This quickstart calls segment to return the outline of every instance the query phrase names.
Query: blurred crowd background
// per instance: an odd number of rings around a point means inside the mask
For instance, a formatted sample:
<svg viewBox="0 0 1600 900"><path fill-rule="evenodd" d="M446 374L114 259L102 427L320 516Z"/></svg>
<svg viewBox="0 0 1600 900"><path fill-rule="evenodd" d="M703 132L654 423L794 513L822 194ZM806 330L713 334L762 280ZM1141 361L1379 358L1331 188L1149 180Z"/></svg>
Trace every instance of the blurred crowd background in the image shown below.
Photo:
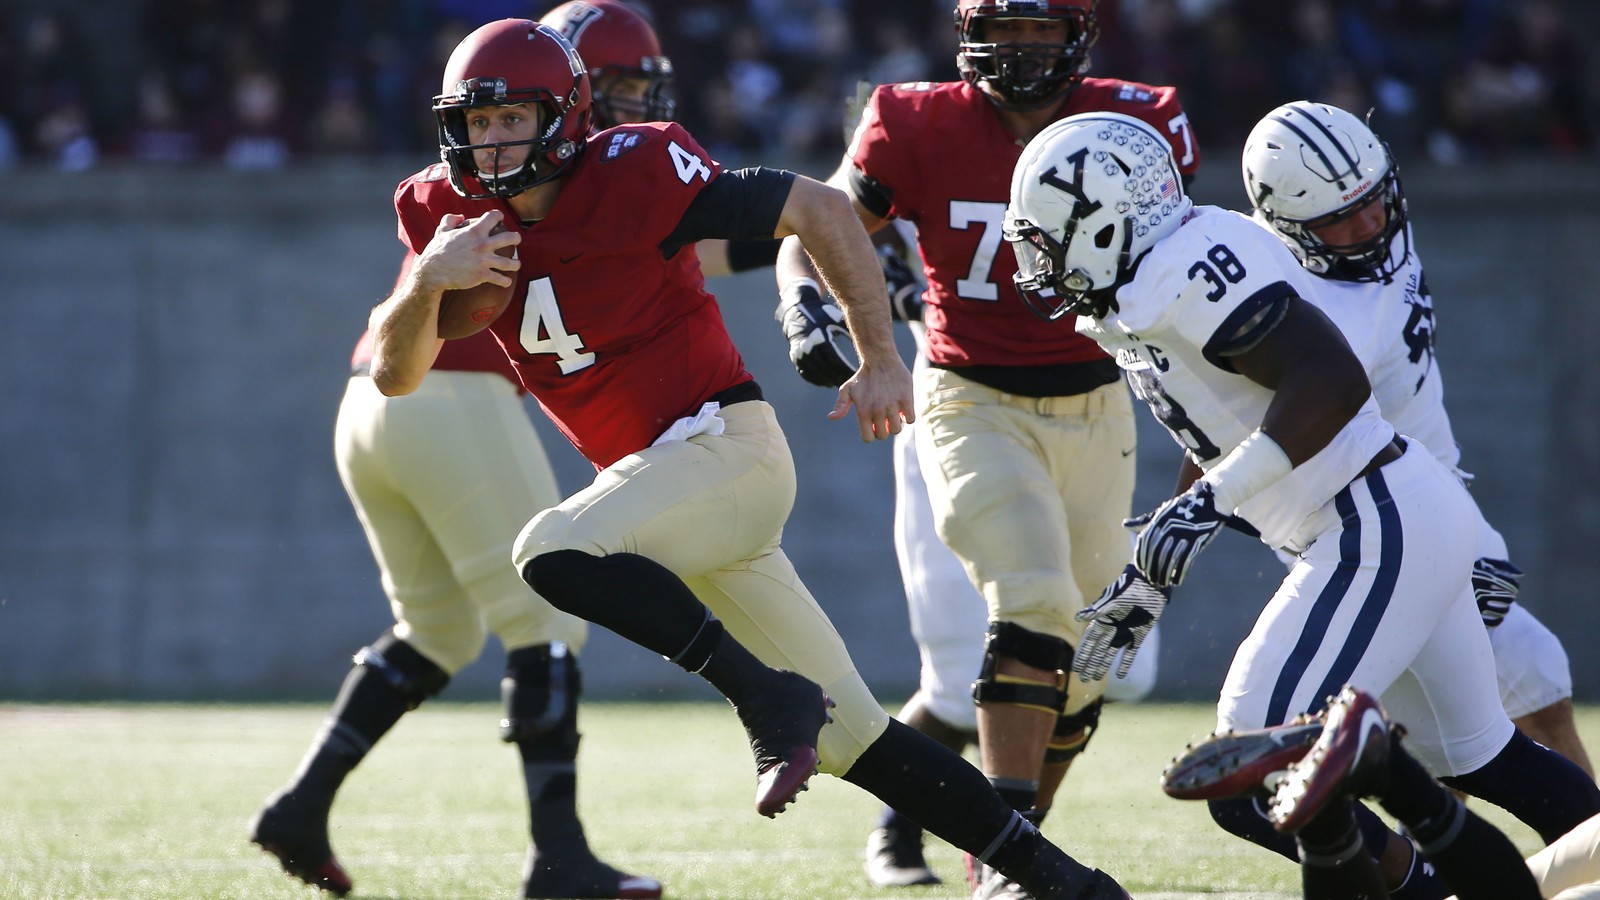
<svg viewBox="0 0 1600 900"><path fill-rule="evenodd" d="M0 167L39 165L72 172L113 164L177 165L207 162L241 170L274 169L315 157L433 156L437 145L429 103L448 52L465 33L485 21L508 16L538 17L556 3L519 0L134 0L62 2L6 0L0 14ZM1600 6L1595 0L1102 0L1093 73L1177 86L1203 145L1231 155L1260 114L1287 99L1318 98L1354 110L1376 109L1373 122L1402 158L1463 165L1519 153L1594 158L1600 76L1595 65ZM843 148L843 105L861 83L955 79L951 0L642 0L634 4L652 16L676 69L680 119L723 162L831 158Z"/></svg>

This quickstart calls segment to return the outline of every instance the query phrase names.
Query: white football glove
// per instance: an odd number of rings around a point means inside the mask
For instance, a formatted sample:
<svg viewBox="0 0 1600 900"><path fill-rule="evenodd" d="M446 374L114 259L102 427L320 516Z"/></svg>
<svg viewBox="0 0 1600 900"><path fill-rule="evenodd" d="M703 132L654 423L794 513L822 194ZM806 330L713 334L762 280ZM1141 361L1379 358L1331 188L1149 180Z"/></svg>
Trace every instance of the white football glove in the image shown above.
<svg viewBox="0 0 1600 900"><path fill-rule="evenodd" d="M1134 564L1130 563L1114 583L1105 590L1095 603L1077 613L1076 619L1089 622L1074 654L1072 668L1084 683L1104 679L1117 652L1127 647L1117 668L1117 678L1126 677L1132 666L1135 655L1159 618L1170 598L1170 590L1157 587L1149 582Z"/></svg>
<svg viewBox="0 0 1600 900"><path fill-rule="evenodd" d="M1149 519L1135 541L1134 562L1151 583L1158 587L1175 587L1185 578L1194 559L1216 536L1230 516L1216 507L1211 483L1199 479L1187 491L1170 499L1149 514Z"/></svg>

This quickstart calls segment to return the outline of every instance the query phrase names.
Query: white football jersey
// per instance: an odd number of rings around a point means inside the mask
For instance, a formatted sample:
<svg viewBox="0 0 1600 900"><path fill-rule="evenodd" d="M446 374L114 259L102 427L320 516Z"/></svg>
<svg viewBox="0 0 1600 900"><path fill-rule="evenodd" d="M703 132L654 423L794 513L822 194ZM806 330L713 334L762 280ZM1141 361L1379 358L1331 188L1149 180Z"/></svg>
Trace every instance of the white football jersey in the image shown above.
<svg viewBox="0 0 1600 900"><path fill-rule="evenodd" d="M1281 315L1282 301L1289 295L1312 296L1316 282L1275 235L1237 213L1212 206L1198 206L1179 228L1145 255L1133 280L1117 291L1119 310L1102 319L1079 317L1077 330L1097 341L1125 371L1133 389L1202 469L1209 469L1261 425L1274 393L1233 371L1224 352L1254 328L1264 335ZM1394 436L1394 429L1381 417L1377 403L1371 398L1326 448L1235 510L1261 532L1263 542L1299 552L1316 536L1300 533L1308 518L1341 491Z"/></svg>
<svg viewBox="0 0 1600 900"><path fill-rule="evenodd" d="M1390 282L1352 282L1316 277L1310 299L1336 323L1365 368L1382 415L1401 433L1419 440L1448 468L1456 469L1461 455L1444 406L1441 374L1434 360L1434 315L1431 296L1414 241L1395 240L1396 253L1408 245L1414 249Z"/></svg>

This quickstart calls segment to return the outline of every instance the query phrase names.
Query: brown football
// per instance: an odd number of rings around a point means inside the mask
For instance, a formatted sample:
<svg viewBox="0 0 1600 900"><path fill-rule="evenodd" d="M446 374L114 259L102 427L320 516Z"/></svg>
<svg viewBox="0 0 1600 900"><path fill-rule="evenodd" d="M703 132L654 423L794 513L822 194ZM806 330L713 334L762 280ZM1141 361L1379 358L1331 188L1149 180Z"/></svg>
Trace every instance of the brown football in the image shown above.
<svg viewBox="0 0 1600 900"><path fill-rule="evenodd" d="M510 305L515 285L515 273L508 273L513 275L513 285L503 287L486 282L472 288L444 291L440 301L437 325L438 336L447 339L457 339L467 337L484 330ZM516 244L496 250L498 255L509 258L515 257ZM490 234L497 234L505 230L504 224L496 224Z"/></svg>

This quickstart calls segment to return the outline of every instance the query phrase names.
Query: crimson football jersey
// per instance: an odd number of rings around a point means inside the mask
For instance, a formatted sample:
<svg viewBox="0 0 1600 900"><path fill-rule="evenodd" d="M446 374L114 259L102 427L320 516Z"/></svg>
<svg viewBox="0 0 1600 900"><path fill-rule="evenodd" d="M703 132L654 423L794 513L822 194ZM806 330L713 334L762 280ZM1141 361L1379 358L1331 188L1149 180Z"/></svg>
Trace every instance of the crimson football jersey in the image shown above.
<svg viewBox="0 0 1600 900"><path fill-rule="evenodd" d="M992 102L965 82L917 83L878 86L865 109L846 153L860 172L881 184L891 195L890 215L915 223L928 286L924 313L930 362L949 368L980 365L1051 366L1105 358L1093 342L1074 333L1069 323L1047 324L1026 308L1012 282L1017 260L1001 235L1013 169L1025 144L1005 130ZM1193 174L1198 162L1198 150L1174 89L1101 78L1085 78L1070 94L1059 117L1090 111L1113 111L1141 118L1169 138L1182 174Z"/></svg>
<svg viewBox="0 0 1600 900"><path fill-rule="evenodd" d="M681 126L668 122L617 127L593 136L578 163L565 174L560 196L544 220L524 226L504 200L465 200L453 190L440 163L404 180L394 194L401 241L414 252L422 251L447 212L473 217L498 207L523 238L517 250L521 265L511 305L490 327L523 383L573 445L599 469L648 446L674 421L693 413L716 393L752 379L729 336L714 298L705 289L696 254L687 246L669 258L659 246L672 232L691 202L722 170Z"/></svg>

